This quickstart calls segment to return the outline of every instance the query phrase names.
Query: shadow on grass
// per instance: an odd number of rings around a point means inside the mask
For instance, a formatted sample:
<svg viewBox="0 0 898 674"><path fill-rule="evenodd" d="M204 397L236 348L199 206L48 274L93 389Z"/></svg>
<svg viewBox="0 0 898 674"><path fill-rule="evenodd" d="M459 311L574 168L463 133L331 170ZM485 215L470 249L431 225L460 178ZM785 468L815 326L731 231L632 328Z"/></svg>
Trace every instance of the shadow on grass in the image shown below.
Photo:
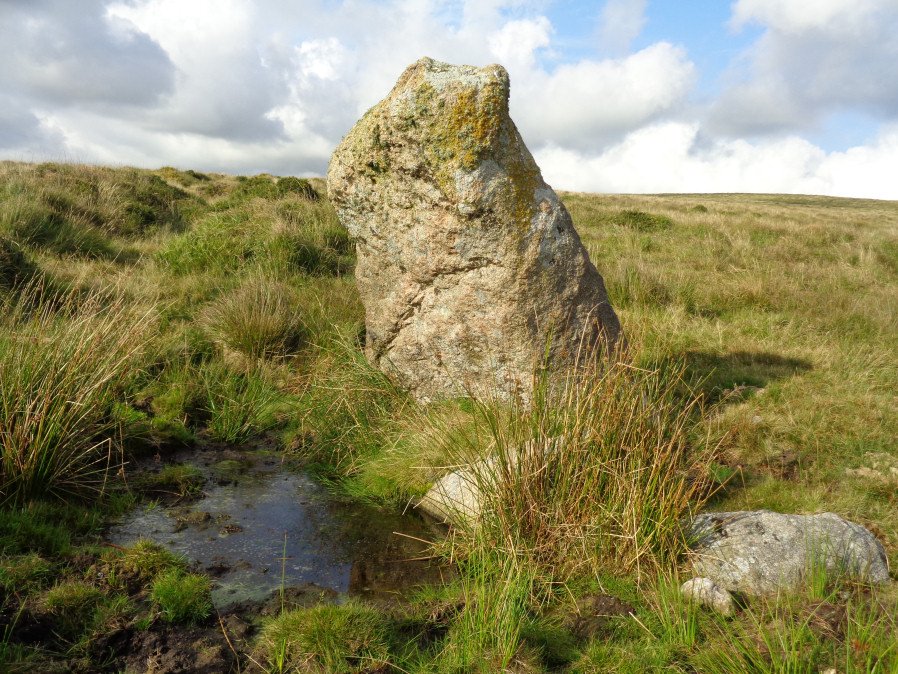
<svg viewBox="0 0 898 674"><path fill-rule="evenodd" d="M811 363L805 359L781 356L767 351L734 351L722 354L705 351L689 350L682 355L686 365L686 374L689 381L696 386L696 392L702 393L711 404L723 401L736 402L743 400L753 392L775 381L782 380L812 369Z"/></svg>

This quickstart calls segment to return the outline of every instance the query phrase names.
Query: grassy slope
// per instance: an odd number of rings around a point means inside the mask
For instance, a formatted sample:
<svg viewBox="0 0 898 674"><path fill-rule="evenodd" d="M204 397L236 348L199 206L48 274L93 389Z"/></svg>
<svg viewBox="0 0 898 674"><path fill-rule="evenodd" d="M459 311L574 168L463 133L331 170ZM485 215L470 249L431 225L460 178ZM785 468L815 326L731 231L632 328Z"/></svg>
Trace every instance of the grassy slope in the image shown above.
<svg viewBox="0 0 898 674"><path fill-rule="evenodd" d="M427 419L453 422L469 413L463 404L420 410L364 364L357 347L364 316L351 278L351 257L345 236L328 205L308 200L297 184L162 169L158 171L4 163L0 168L0 294L9 294L15 280L39 277L51 288L117 289L140 314L151 311L155 333L147 339L141 376L128 379L118 411L128 451L187 440L200 433L243 439L271 428L282 434L286 447L341 483L348 493L393 507L423 491L446 458L435 449ZM898 480L885 469L882 478L847 471L882 464L881 452L898 461L898 203L825 198L757 195L605 196L565 194L565 202L606 283L625 328L653 360L685 360L688 373L720 407L707 423L726 444L720 474L734 476L713 506L722 509L766 507L794 511L831 510L868 524L886 542L893 565L898 563ZM615 621L599 640L576 644L553 617L554 608L532 609L512 584L494 593L496 568L487 565L471 575L474 597L517 597L514 641L506 644L519 661L535 668L569 666L570 671L644 671L655 666L720 671L720 663L701 662L704 640L729 653L753 627L752 615L729 627L710 624L687 607L673 605L676 618L665 621L664 593L606 577L599 586L636 604L642 623ZM395 655L407 670L433 671L433 662L496 617L486 614L450 622L447 651L431 645L419 653ZM56 571L67 568L74 548L33 550L18 542L8 545L10 568L36 553ZM300 327L238 312L263 288L275 315L292 306L303 319ZM292 344L290 358L272 357L251 338L262 321L278 352ZM421 603L419 627L458 599L441 596ZM31 593L51 592L52 574L35 580ZM595 590L594 580L571 584L574 595ZM27 512L0 510L11 528ZM153 609L133 608L145 623ZM829 663L830 651L812 662ZM808 636L784 627L782 634Z"/></svg>
<svg viewBox="0 0 898 674"><path fill-rule="evenodd" d="M737 509L765 507L790 511L834 511L872 526L888 543L893 566L898 562L898 502L894 497L896 480L850 476L847 471L876 462L867 453L885 453L898 460L898 203L818 197L755 195L598 196L571 194L564 198L597 266L603 273L614 303L629 330L641 332L660 354L685 358L712 396L729 395L722 426L733 433L727 442L727 463L743 469L716 507ZM626 211L646 212L670 219L660 226L631 226Z"/></svg>

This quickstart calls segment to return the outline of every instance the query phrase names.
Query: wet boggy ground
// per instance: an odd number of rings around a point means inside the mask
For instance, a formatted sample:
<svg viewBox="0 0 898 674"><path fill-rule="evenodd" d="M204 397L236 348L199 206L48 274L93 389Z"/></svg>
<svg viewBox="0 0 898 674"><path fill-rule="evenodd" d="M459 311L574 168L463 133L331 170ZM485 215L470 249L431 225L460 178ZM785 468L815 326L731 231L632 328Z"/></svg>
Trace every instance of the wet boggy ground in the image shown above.
<svg viewBox="0 0 898 674"><path fill-rule="evenodd" d="M108 530L105 542L123 547L148 538L187 558L192 567L212 577L216 614L207 625L194 627L170 626L157 621L148 631L125 625L93 643L98 659L130 672L228 672L247 665L247 656L260 618L325 602L341 602L345 596L356 596L400 611L404 596L420 586L445 582L455 574L443 561L433 558L428 542L446 533L414 514L392 513L340 499L308 475L281 460L281 455L264 448L209 445L168 455L137 466L137 477L162 470L164 464L189 464L201 471L202 489L188 497L169 494L143 503Z"/></svg>
<svg viewBox="0 0 898 674"><path fill-rule="evenodd" d="M166 457L166 463L188 463L198 468L205 480L200 494L190 499L168 499L169 503L151 502L140 506L108 531L107 542L125 547L142 538L152 540L186 557L195 566L214 578L213 600L219 611L249 601L260 601L283 588L316 586L333 593L387 598L401 595L419 585L442 581L448 570L431 558L427 542L441 533L414 514L392 513L339 499L313 478L283 462L278 454L261 449L206 446ZM160 470L161 466L148 463L145 470Z"/></svg>

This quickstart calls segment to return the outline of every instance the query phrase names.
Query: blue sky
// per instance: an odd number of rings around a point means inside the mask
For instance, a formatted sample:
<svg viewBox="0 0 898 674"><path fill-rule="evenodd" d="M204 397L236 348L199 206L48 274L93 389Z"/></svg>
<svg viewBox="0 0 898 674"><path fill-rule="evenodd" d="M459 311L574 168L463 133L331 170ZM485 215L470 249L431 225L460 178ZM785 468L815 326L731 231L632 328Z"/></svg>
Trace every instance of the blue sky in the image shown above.
<svg viewBox="0 0 898 674"><path fill-rule="evenodd" d="M5 0L0 13L0 157L32 161L48 159L157 167L163 165L230 172L323 175L333 148L365 109L385 95L405 66L423 56L478 65L499 62L507 67L512 79L511 111L548 181L557 188L605 192L796 192L898 199L898 0L614 0L565 2L536 0L83 0Z"/></svg>

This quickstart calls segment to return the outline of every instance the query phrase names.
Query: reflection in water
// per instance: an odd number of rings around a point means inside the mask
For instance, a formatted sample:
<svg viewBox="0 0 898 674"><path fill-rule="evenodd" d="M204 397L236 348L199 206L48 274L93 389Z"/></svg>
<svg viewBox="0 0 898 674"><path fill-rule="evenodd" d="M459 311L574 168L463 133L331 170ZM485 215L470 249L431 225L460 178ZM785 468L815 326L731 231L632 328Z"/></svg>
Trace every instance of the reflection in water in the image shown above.
<svg viewBox="0 0 898 674"><path fill-rule="evenodd" d="M428 546L415 538L431 540L435 534L418 518L340 502L308 476L283 465L270 455L256 451L199 449L174 459L194 463L208 476L203 497L185 506L141 506L108 532L107 541L124 546L147 537L181 554L217 579L212 599L219 608L245 601L262 599L277 589L312 584L341 593L391 595L418 585L440 581L447 569L426 559Z"/></svg>

